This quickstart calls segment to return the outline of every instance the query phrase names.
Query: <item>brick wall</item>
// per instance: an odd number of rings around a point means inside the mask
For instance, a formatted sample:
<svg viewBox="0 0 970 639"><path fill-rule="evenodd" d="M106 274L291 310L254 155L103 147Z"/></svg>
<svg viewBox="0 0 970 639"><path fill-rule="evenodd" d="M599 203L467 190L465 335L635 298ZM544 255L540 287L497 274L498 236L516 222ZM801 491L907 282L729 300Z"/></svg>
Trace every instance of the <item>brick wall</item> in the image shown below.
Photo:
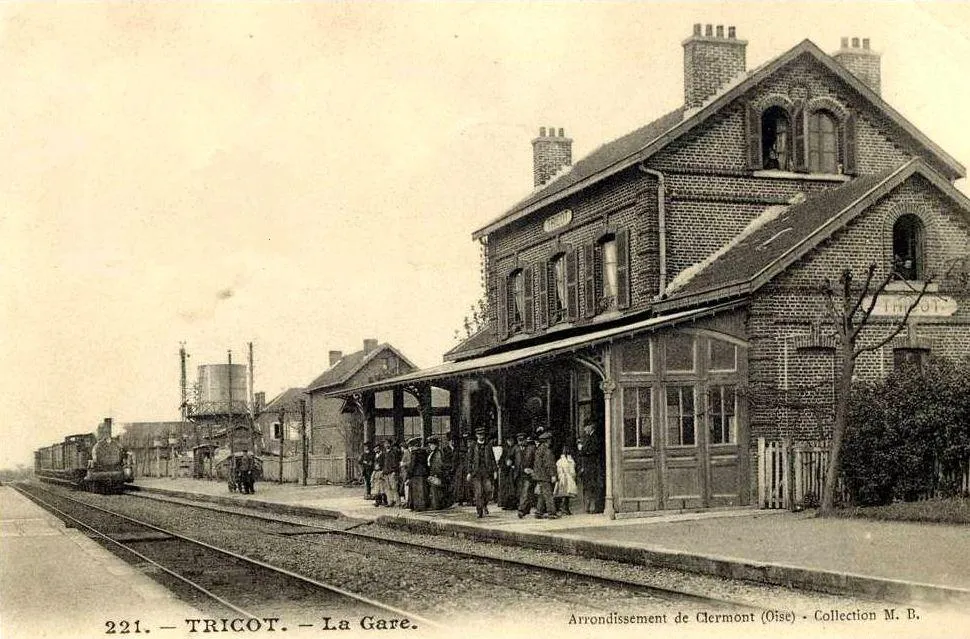
<svg viewBox="0 0 970 639"><path fill-rule="evenodd" d="M751 304L748 326L751 348L749 354L750 383L763 389L750 411L752 437L789 435L802 439L818 438L831 427L834 374L839 364L833 349L798 350L797 341L808 337L813 323L824 317L825 300L820 291L826 277L836 285L844 268L853 270L857 284L861 286L867 266L873 262L879 265L879 273L885 273L890 260L892 222L902 213L917 213L925 222L925 250L930 270L938 272L953 260L970 255L970 225L965 215L919 176L914 176L825 242L756 294ZM934 353L950 357L970 357L970 292L948 280L940 281L938 294L954 298L959 309L950 317L920 317L911 319L912 337L930 345ZM909 333L905 331L894 341L875 353L866 353L857 360L856 374L859 379L878 379L893 369L893 344L899 345ZM861 344L875 344L894 328L899 318L878 318L862 336ZM789 389L787 402L783 391Z"/></svg>
<svg viewBox="0 0 970 639"><path fill-rule="evenodd" d="M809 179L805 176L756 176L747 168L744 114L749 101L760 105L783 99L802 99L839 112L853 112L856 118L858 174L873 174L899 165L915 155L916 147L889 119L873 110L848 85L806 54L785 67L707 121L649 159L648 167L664 172L666 181L667 283L682 270L701 261L734 237L768 206L786 203L798 193L810 194L844 184L834 179ZM489 235L486 283L492 326L496 326L498 281L513 270L549 257L563 249L594 241L612 227L630 228L631 311L645 310L659 291L659 248L655 178L631 168ZM542 230L543 221L566 208L572 211L572 223L550 234ZM580 309L586 304L580 285Z"/></svg>

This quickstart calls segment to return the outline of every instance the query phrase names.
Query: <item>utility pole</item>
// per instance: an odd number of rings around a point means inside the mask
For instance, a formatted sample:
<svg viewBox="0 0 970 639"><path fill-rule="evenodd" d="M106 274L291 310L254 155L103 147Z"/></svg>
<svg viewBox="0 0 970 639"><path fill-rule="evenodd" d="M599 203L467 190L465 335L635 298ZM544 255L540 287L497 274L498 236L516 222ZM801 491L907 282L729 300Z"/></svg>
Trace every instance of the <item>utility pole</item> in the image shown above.
<svg viewBox="0 0 970 639"><path fill-rule="evenodd" d="M228 367L227 371L228 377L228 431L230 454L230 473L235 463L234 448L233 417L233 413L232 374L232 355L231 349L227 351L228 355Z"/></svg>
<svg viewBox="0 0 970 639"><path fill-rule="evenodd" d="M248 341L249 386L249 425L251 450L255 453L256 448L255 443L255 406L254 383L254 356L253 343Z"/></svg>
<svg viewBox="0 0 970 639"><path fill-rule="evenodd" d="M302 485L307 486L308 464L307 433L306 414L306 400L302 397L300 400L301 424L301 432L302 464Z"/></svg>
<svg viewBox="0 0 970 639"><path fill-rule="evenodd" d="M283 484L283 460L285 436L286 431L285 422L285 406L280 406L278 415L280 427L279 463L279 483Z"/></svg>

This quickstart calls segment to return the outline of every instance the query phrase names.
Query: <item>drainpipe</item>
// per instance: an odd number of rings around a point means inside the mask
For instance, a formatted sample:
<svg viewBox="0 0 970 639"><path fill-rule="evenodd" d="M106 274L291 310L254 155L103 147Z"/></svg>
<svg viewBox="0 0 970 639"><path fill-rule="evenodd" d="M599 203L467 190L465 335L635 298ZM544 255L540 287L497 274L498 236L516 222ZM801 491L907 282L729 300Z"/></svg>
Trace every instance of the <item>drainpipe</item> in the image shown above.
<svg viewBox="0 0 970 639"><path fill-rule="evenodd" d="M665 185L665 178L662 172L647 167L643 161L637 166L641 172L655 177L657 181L658 223L659 261L659 288L657 298L659 299L663 294L666 288L667 282L666 247L665 194L666 190Z"/></svg>

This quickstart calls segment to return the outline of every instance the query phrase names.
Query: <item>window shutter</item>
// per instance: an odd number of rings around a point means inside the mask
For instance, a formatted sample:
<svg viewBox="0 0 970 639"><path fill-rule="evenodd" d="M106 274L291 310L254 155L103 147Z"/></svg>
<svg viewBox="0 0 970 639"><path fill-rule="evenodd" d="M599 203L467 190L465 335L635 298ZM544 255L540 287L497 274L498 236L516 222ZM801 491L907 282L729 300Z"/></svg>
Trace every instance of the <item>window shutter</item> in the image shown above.
<svg viewBox="0 0 970 639"><path fill-rule="evenodd" d="M798 105L794 110L793 115L793 146L794 168L797 171L807 171L807 165L806 156L807 152L806 145L806 134L807 126L805 109Z"/></svg>
<svg viewBox="0 0 970 639"><path fill-rule="evenodd" d="M843 173L854 176L857 172L857 161L856 154L857 150L856 127L856 121L854 113L849 112L843 124L843 140L844 148Z"/></svg>
<svg viewBox="0 0 970 639"><path fill-rule="evenodd" d="M507 307L508 297L508 276L499 278L497 289L496 301L498 328L498 334L501 340L507 339L509 332Z"/></svg>
<svg viewBox="0 0 970 639"><path fill-rule="evenodd" d="M534 288L534 267L530 265L524 268L522 273L524 293L523 296L523 332L530 333L535 330Z"/></svg>
<svg viewBox="0 0 970 639"><path fill-rule="evenodd" d="M763 168L763 158L761 120L762 115L759 109L752 103L747 103L746 129L747 151L747 160L748 168L754 170L758 170Z"/></svg>
<svg viewBox="0 0 970 639"><path fill-rule="evenodd" d="M596 273L594 253L595 253L594 244L590 243L583 246L584 290L585 303L584 310L584 317L591 317L595 315L596 303Z"/></svg>
<svg viewBox="0 0 970 639"><path fill-rule="evenodd" d="M578 297L578 252L574 249L570 249L566 255L566 312L568 321L573 321L577 318L579 302Z"/></svg>
<svg viewBox="0 0 970 639"><path fill-rule="evenodd" d="M628 229L621 229L616 234L617 284L617 309L625 309L630 306L631 294L630 290L629 245L629 233Z"/></svg>
<svg viewBox="0 0 970 639"><path fill-rule="evenodd" d="M549 263L544 260L540 260L536 266L536 270L538 278L538 327L545 328L549 323Z"/></svg>

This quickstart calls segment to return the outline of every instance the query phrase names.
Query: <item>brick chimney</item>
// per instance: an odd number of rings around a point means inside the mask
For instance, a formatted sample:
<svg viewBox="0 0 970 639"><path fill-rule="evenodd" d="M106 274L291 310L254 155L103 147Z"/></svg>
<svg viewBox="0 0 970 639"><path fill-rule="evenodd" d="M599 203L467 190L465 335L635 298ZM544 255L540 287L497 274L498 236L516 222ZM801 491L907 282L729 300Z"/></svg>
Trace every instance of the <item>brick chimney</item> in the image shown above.
<svg viewBox="0 0 970 639"><path fill-rule="evenodd" d="M106 417L97 429L96 437L99 441L112 438L112 429L113 421L111 417Z"/></svg>
<svg viewBox="0 0 970 639"><path fill-rule="evenodd" d="M690 108L698 108L730 81L746 70L746 49L747 41L737 39L735 27L729 25L726 38L723 25L714 26L706 24L702 33L702 24L694 24L692 36L683 41L684 53L684 79L685 107Z"/></svg>
<svg viewBox="0 0 970 639"><path fill-rule="evenodd" d="M870 49L870 38L861 39L857 37L851 38L851 47L849 37L842 37L841 42L841 47L832 57L877 94L881 94L881 71L880 54Z"/></svg>
<svg viewBox="0 0 970 639"><path fill-rule="evenodd" d="M572 139L565 137L563 128L558 128L558 134L554 127L541 127L537 138L532 140L534 165L534 186L538 188L544 185L564 167L572 165L572 156L571 151Z"/></svg>
<svg viewBox="0 0 970 639"><path fill-rule="evenodd" d="M329 366L332 367L342 358L342 352L338 350L330 350L328 354L329 356Z"/></svg>
<svg viewBox="0 0 970 639"><path fill-rule="evenodd" d="M255 392L254 395L254 404L255 402L254 411L259 414L266 405L265 396L265 392Z"/></svg>
<svg viewBox="0 0 970 639"><path fill-rule="evenodd" d="M378 339L368 338L363 340L363 350L365 355L369 354L376 349L378 344Z"/></svg>

